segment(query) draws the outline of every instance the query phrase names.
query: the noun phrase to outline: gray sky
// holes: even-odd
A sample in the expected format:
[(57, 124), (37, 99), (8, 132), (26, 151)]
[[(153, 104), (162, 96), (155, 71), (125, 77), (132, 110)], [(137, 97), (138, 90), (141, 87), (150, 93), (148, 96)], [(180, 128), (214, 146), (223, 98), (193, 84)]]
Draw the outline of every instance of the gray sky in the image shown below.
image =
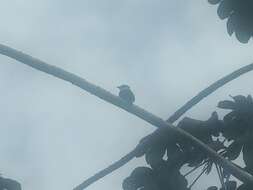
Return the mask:
[[(13, 47), (49, 63), (77, 74), (84, 78), (117, 94), (116, 86), (124, 83), (130, 85), (136, 96), (136, 104), (166, 119), (180, 106), (190, 98), (209, 84), (228, 73), (252, 61), (252, 41), (245, 45), (241, 44), (234, 38), (227, 35), (224, 21), (220, 21), (217, 16), (215, 7), (202, 0), (166, 0), (127, 0), (123, 1), (115, 0), (78, 0), (74, 1), (58, 0), (7, 0), (1, 2), (0, 13), (0, 43)], [(86, 178), (115, 161), (134, 148), (140, 139), (154, 130), (152, 126), (137, 118), (67, 83), (32, 69), (6, 57), (0, 56), (1, 121), (0, 146), (0, 170), (3, 175), (16, 179), (21, 182), (24, 190), (53, 190), (57, 189), (68, 190), (77, 185)], [(190, 111), (187, 116), (206, 120), (216, 108), (217, 102), (231, 95), (242, 94), (252, 94), (252, 87), (248, 85), (252, 78), (252, 72), (233, 82), (215, 93)], [(124, 167), (90, 187), (93, 190), (109, 189), (114, 190), (121, 189), (122, 180), (129, 175), (133, 168), (145, 164), (141, 158), (133, 161)], [(218, 182), (214, 175), (209, 177), (205, 184)], [(196, 190), (203, 190), (203, 184), (196, 184)]]

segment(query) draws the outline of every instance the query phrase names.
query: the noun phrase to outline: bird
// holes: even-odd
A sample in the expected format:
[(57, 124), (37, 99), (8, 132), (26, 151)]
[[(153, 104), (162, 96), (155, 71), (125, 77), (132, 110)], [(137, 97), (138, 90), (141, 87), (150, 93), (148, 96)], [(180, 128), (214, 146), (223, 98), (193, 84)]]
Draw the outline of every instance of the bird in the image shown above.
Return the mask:
[(122, 84), (124, 85), (121, 85), (117, 87), (120, 91), (119, 92), (119, 97), (125, 101), (127, 103), (131, 105), (132, 105), (135, 100), (135, 97), (133, 93), (128, 85)]

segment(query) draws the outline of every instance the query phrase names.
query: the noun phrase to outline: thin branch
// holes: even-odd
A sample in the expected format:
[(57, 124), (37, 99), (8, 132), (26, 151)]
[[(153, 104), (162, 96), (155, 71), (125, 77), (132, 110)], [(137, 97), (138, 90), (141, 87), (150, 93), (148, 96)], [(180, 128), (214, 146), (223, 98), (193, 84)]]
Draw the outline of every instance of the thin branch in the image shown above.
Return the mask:
[(206, 170), (207, 172), (207, 167), (202, 170), (202, 171), (196, 178), (188, 188), (189, 189), (191, 189), (193, 186), (197, 181), (204, 173)]
[(187, 102), (181, 107), (171, 116), (169, 118), (167, 121), (171, 123), (173, 123), (186, 112), (203, 99), (215, 91), (219, 88), (223, 86), (229, 82), (235, 79), (244, 74), (253, 70), (253, 63), (250, 64), (245, 66), (231, 73), (215, 82), (200, 92), (195, 96)]
[[(0, 53), (16, 60), (35, 69), (36, 69), (51, 75), (69, 82), (102, 99), (116, 106), (121, 108), (130, 113), (135, 115), (140, 118), (157, 127), (163, 127), (171, 133), (176, 133), (190, 140), (195, 146), (200, 147), (203, 151), (209, 155), (209, 157), (215, 160), (232, 174), (239, 179), (244, 182), (253, 184), (253, 177), (248, 173), (242, 170), (235, 166), (229, 161), (220, 156), (216, 152), (201, 141), (195, 137), (190, 134), (179, 128), (174, 127), (171, 123), (169, 123), (149, 112), (135, 105), (128, 106), (122, 99), (103, 89), (95, 85), (78, 76), (55, 66), (50, 65), (46, 63), (21, 52), (4, 45), (0, 45)], [(94, 182), (100, 178), (93, 180)], [(131, 157), (127, 158), (131, 160)], [(119, 162), (118, 165), (122, 165)]]
[(74, 190), (80, 190), (84, 189), (93, 183), (97, 181), (110, 173), (111, 173), (121, 167), (127, 163), (132, 159), (135, 157), (136, 153), (136, 149), (135, 149), (119, 160), (115, 162), (106, 168), (104, 169), (92, 176), (87, 179), (82, 183), (74, 188)]
[(227, 190), (227, 188), (224, 181), (224, 170), (223, 169), (219, 164), (218, 167), (219, 168), (222, 179), (223, 185), (224, 185), (224, 189)]
[(217, 169), (217, 174), (218, 174), (221, 185), (221, 187), (224, 187), (224, 183), (221, 173), (217, 164), (215, 162), (216, 171)]
[(204, 163), (205, 165), (207, 161), (204, 162), (199, 164), (195, 167), (193, 168), (185, 174), (182, 176), (186, 177), (187, 176), (196, 170), (200, 167), (204, 165)]

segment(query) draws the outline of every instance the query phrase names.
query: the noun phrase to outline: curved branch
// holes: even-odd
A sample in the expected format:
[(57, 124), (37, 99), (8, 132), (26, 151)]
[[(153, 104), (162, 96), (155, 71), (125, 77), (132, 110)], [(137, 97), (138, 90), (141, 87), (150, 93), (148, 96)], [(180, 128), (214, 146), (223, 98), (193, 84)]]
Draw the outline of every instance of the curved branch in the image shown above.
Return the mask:
[(140, 118), (157, 127), (164, 127), (167, 131), (172, 133), (176, 133), (190, 140), (194, 145), (199, 147), (211, 157), (217, 161), (221, 165), (229, 171), (229, 172), (242, 181), (253, 184), (253, 177), (248, 173), (236, 167), (229, 161), (225, 159), (219, 155), (213, 150), (201, 141), (196, 138), (190, 134), (179, 128), (174, 127), (171, 123), (169, 123), (149, 112), (135, 105), (128, 106), (122, 99), (99, 87), (94, 85), (93, 84), (78, 76), (64, 70), (55, 66), (50, 65), (46, 63), (16, 50), (4, 45), (0, 45), (0, 53), (16, 60), (33, 68), (41, 71), (51, 75), (69, 82), (108, 102), (116, 106), (121, 108), (130, 113), (135, 115)]
[(231, 73), (215, 82), (203, 90), (187, 102), (181, 107), (171, 116), (166, 120), (171, 123), (173, 123), (174, 122), (186, 112), (203, 99), (215, 91), (219, 88), (223, 86), (229, 82), (235, 79), (244, 74), (253, 70), (253, 63), (250, 64), (245, 66)]
[(134, 149), (134, 150), (130, 152), (119, 160), (115, 162), (106, 168), (98, 172), (94, 175), (90, 177), (80, 184), (81, 185), (76, 186), (73, 190), (82, 190), (86, 188), (93, 183), (97, 181), (107, 175), (118, 169), (133, 159), (137, 153), (137, 149)]

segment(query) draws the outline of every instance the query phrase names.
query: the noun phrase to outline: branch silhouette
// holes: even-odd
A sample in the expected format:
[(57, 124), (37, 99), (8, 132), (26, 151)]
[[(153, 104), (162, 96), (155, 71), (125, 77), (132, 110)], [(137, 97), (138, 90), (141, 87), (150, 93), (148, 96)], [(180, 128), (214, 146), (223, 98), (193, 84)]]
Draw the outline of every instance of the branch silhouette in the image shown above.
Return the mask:
[[(127, 104), (120, 98), (107, 91), (102, 88), (97, 86), (74, 74), (52, 65), (50, 65), (40, 60), (34, 58), (28, 55), (7, 46), (0, 44), (0, 54), (7, 56), (33, 68), (41, 71), (48, 74), (69, 82), (94, 95), (98, 97), (103, 100), (123, 109), (128, 112), (135, 115), (140, 118), (157, 127), (164, 127), (168, 132), (175, 133), (179, 134), (188, 139), (196, 146), (201, 148), (204, 152), (208, 154), (210, 158), (215, 159), (222, 167), (227, 169), (229, 172), (242, 181), (253, 184), (253, 177), (248, 173), (233, 165), (233, 163), (225, 159), (219, 155), (213, 150), (201, 141), (190, 134), (179, 128), (174, 127), (172, 124), (167, 122), (153, 114), (135, 105), (130, 106)], [(130, 159), (134, 157), (131, 157), (137, 153), (135, 149), (130, 156), (126, 159), (122, 159), (117, 162), (116, 161), (116, 165), (112, 165), (98, 174), (90, 178), (75, 188), (75, 190), (81, 190), (99, 179), (115, 169), (119, 168), (121, 166), (121, 162), (126, 163)]]
[(218, 80), (200, 92), (195, 96), (187, 102), (181, 107), (172, 115), (166, 120), (171, 123), (173, 123), (174, 122), (186, 112), (190, 109), (197, 104), (206, 97), (211, 94), (215, 91), (229, 82), (248, 72), (253, 70), (253, 63), (248, 65), (247, 65), (237, 70)]

